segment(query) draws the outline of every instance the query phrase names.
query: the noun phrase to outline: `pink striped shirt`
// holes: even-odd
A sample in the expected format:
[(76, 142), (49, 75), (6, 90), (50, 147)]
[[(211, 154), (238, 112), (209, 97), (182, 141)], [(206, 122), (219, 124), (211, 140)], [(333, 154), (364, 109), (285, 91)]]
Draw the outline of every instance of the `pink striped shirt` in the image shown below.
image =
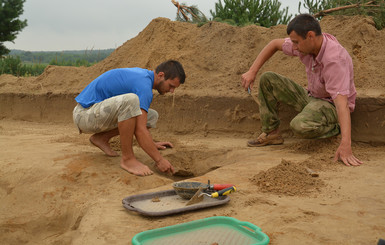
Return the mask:
[(307, 89), (310, 96), (326, 100), (332, 102), (337, 96), (339, 94), (348, 96), (348, 102), (350, 111), (353, 112), (355, 107), (355, 103), (356, 91), (354, 83), (354, 76), (352, 59), (344, 47), (339, 43), (335, 37), (329, 34), (323, 32), (323, 40), (321, 48), (318, 55), (314, 58), (314, 55), (304, 55), (297, 50), (293, 50), (293, 44), (289, 38), (286, 38), (282, 47), (284, 54), (292, 56), (298, 56), (302, 62), (306, 66), (306, 70), (308, 81), (308, 87)]

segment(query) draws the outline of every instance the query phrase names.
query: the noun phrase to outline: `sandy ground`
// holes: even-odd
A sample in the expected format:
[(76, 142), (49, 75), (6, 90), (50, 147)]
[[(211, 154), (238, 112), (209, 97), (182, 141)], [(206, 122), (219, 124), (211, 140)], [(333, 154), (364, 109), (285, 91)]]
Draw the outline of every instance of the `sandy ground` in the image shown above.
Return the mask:
[[(49, 66), (40, 77), (19, 78), (8, 75), (0, 76), (0, 244), (130, 244), (133, 236), (143, 231), (215, 216), (228, 216), (255, 224), (270, 237), (271, 244), (376, 244), (379, 238), (385, 238), (385, 183), (384, 179), (385, 139), (384, 45), (385, 31), (376, 30), (371, 19), (359, 17), (327, 17), (320, 22), (323, 30), (336, 36), (352, 56), (355, 69), (355, 83), (358, 90), (356, 111), (352, 114), (353, 152), (364, 164), (359, 167), (348, 167), (332, 161), (339, 137), (323, 140), (298, 140), (285, 129), (285, 144), (260, 148), (246, 148), (246, 140), (258, 134), (260, 126), (258, 108), (250, 96), (239, 87), (240, 75), (247, 70), (260, 50), (273, 38), (286, 37), (284, 25), (268, 28), (253, 26), (239, 28), (215, 22), (199, 27), (191, 24), (175, 22), (162, 18), (155, 19), (136, 37), (129, 40), (103, 61), (89, 68), (61, 67)], [(155, 140), (170, 140), (176, 147), (161, 152), (178, 170), (176, 177), (157, 172), (152, 161), (136, 144), (134, 149), (138, 159), (155, 171), (154, 175), (146, 177), (133, 176), (119, 168), (119, 158), (108, 157), (88, 142), (88, 135), (79, 135), (71, 121), (74, 98), (87, 84), (104, 71), (119, 67), (134, 67), (153, 68), (165, 59), (178, 59), (184, 65), (187, 75), (186, 83), (178, 89), (174, 96), (154, 96), (154, 107), (160, 114), (158, 128), (152, 131)], [(183, 180), (217, 183), (231, 183), (237, 185), (237, 192), (231, 194), (231, 200), (224, 205), (161, 217), (150, 217), (125, 209), (121, 201), (128, 196), (172, 189), (172, 183)], [(298, 60), (277, 53), (263, 68), (261, 72), (272, 70), (283, 74), (305, 86), (306, 80), (303, 67)], [(287, 126), (291, 113), (282, 106), (283, 127)], [(115, 150), (119, 150), (119, 137), (111, 142)], [(309, 176), (308, 169), (318, 172), (318, 177)]]
[[(125, 209), (121, 203), (123, 198), (132, 195), (172, 189), (172, 183), (181, 179), (157, 173), (148, 177), (136, 177), (119, 169), (119, 158), (107, 157), (89, 143), (86, 135), (78, 135), (72, 124), (36, 123), (4, 119), (0, 121), (1, 179), (0, 238), (3, 244), (128, 244), (135, 234), (147, 230), (214, 216), (229, 216), (258, 225), (270, 238), (272, 244), (373, 244), (385, 234), (385, 189), (383, 160), (385, 156), (385, 147), (372, 147), (365, 144), (355, 144), (354, 149), (365, 164), (359, 167), (348, 167), (331, 161), (329, 156), (317, 153), (316, 141), (290, 139), (283, 145), (256, 149), (245, 147), (245, 139), (220, 135), (213, 135), (205, 137), (170, 135), (166, 138), (175, 142), (175, 148), (162, 151), (165, 156), (185, 158), (191, 157), (194, 167), (208, 172), (200, 176), (189, 179), (204, 182), (236, 184), (238, 191), (231, 194), (230, 202), (225, 205), (162, 217), (148, 217)], [(134, 147), (139, 159), (152, 166), (152, 162), (139, 148)], [(300, 173), (306, 165), (319, 173), (319, 178)], [(323, 152), (335, 144), (333, 139), (317, 144)], [(206, 156), (200, 159), (192, 159), (194, 154)], [(166, 136), (155, 131), (154, 138)]]

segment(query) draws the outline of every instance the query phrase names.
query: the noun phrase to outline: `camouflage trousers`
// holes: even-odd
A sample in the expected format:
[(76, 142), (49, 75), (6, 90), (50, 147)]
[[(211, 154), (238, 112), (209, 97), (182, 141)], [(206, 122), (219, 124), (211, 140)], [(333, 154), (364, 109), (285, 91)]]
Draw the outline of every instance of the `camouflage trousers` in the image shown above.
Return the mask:
[[(137, 94), (129, 93), (109, 98), (88, 108), (84, 108), (79, 104), (73, 109), (73, 119), (75, 124), (78, 128), (80, 133), (96, 133), (108, 131), (117, 128), (119, 122), (141, 115), (140, 103)], [(154, 110), (149, 108), (147, 115), (147, 127), (155, 129), (158, 118), (158, 113)]]
[(262, 131), (267, 133), (279, 127), (280, 123), (277, 112), (278, 112), (278, 104), (283, 103), (292, 107), (299, 113), (294, 117), (290, 123), (290, 127), (295, 134), (303, 138), (326, 138), (340, 134), (340, 128), (336, 109), (334, 105), (327, 101), (309, 96), (306, 89), (287, 78), (273, 72), (267, 72), (261, 75), (258, 93), (258, 97), (260, 101), (260, 115), (262, 127)]

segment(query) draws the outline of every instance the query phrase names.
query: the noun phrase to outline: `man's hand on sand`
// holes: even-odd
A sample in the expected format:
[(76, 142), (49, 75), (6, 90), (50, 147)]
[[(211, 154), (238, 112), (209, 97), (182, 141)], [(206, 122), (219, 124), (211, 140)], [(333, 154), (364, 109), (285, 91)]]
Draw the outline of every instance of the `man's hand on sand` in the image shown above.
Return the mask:
[(352, 147), (345, 146), (341, 144), (336, 151), (334, 161), (336, 161), (340, 160), (347, 166), (358, 166), (362, 164), (363, 162), (361, 161), (353, 155), (351, 148)]
[(167, 159), (163, 158), (160, 161), (156, 162), (156, 165), (158, 169), (162, 172), (173, 174), (175, 173), (174, 167), (171, 164)]
[(174, 147), (172, 143), (170, 142), (154, 142), (158, 150), (163, 150), (167, 148), (172, 148)]

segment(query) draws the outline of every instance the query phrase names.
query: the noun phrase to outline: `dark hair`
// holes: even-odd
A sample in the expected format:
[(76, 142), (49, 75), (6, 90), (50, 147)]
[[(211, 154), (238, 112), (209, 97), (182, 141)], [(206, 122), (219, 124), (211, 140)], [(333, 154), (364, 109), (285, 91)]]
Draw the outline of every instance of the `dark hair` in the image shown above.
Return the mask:
[(293, 20), (291, 20), (287, 27), (287, 33), (289, 36), (291, 32), (294, 31), (300, 36), (304, 39), (306, 39), (306, 36), (309, 31), (314, 31), (317, 37), (318, 36), (322, 34), (320, 25), (319, 23), (312, 15), (308, 14), (301, 14), (296, 16)]
[(155, 71), (157, 75), (160, 72), (164, 72), (165, 76), (165, 80), (170, 79), (179, 78), (180, 80), (180, 84), (183, 84), (185, 81), (186, 76), (183, 68), (180, 62), (173, 60), (170, 60), (166, 61), (157, 66)]

